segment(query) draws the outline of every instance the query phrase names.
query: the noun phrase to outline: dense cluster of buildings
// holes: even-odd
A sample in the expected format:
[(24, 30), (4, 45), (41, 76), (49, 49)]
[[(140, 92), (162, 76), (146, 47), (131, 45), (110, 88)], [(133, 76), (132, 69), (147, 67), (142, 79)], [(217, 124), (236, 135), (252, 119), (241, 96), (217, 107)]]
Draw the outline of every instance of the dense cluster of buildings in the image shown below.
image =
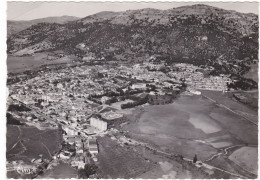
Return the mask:
[(211, 68), (201, 68), (190, 64), (180, 63), (179, 64), (175, 64), (175, 68), (177, 68), (177, 71), (172, 71), (168, 74), (172, 77), (178, 80), (183, 80), (188, 85), (189, 89), (196, 90), (204, 89), (205, 90), (223, 91), (227, 91), (228, 89), (227, 84), (232, 82), (228, 75), (221, 74), (220, 76), (216, 76), (206, 75), (204, 74), (208, 72), (213, 69)]

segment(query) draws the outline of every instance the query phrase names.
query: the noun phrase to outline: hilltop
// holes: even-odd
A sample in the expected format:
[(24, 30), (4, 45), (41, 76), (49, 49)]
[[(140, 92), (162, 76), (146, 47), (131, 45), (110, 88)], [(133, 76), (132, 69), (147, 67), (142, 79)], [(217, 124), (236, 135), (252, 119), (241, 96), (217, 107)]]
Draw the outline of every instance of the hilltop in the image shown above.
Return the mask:
[(54, 23), (63, 24), (67, 23), (71, 21), (75, 21), (75, 20), (79, 19), (79, 18), (72, 16), (61, 16), (59, 17), (50, 17), (37, 19), (25, 21), (21, 21), (9, 20), (7, 22), (7, 35), (9, 36), (17, 33), (25, 29), (26, 29), (35, 24), (46, 22), (44, 23)]

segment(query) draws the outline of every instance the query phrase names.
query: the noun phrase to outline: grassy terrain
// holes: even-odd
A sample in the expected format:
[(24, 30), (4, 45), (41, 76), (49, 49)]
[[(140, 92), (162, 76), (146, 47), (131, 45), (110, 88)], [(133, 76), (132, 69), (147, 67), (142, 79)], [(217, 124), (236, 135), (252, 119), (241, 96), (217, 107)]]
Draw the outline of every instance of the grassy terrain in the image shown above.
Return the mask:
[(258, 109), (258, 90), (253, 91), (255, 90), (251, 91), (242, 91), (238, 93), (242, 94), (245, 98), (246, 96), (246, 102), (242, 101), (240, 102), (251, 108), (257, 111)]
[(73, 169), (71, 166), (66, 163), (61, 163), (56, 166), (55, 166), (51, 169), (47, 170), (44, 174), (37, 177), (37, 179), (64, 179), (77, 178), (77, 170)]
[[(149, 144), (165, 152), (175, 154), (180, 154), (191, 159), (197, 154), (199, 160), (205, 161), (215, 154), (222, 152), (223, 148), (235, 145), (247, 145), (245, 144), (258, 145), (257, 136), (258, 132), (256, 126), (234, 113), (201, 96), (181, 96), (172, 104), (167, 105), (149, 106), (145, 107), (143, 112), (139, 118), (130, 120), (132, 121), (123, 127), (124, 130), (129, 132), (130, 137)], [(232, 162), (228, 164), (225, 159), (216, 158), (208, 163), (215, 165), (220, 168), (225, 168), (233, 172), (240, 172), (232, 167)], [(233, 103), (231, 98), (227, 98), (224, 102), (228, 105)], [(243, 108), (244, 104), (239, 104), (238, 107)], [(256, 159), (257, 155), (251, 155)], [(218, 98), (219, 101), (225, 98)], [(222, 165), (226, 162), (226, 166)]]
[(8, 152), (17, 141), (19, 135), (19, 131), (18, 126), (7, 125), (9, 126), (7, 126), (7, 130), (6, 139), (7, 137), (6, 145), (6, 149)]
[(258, 63), (256, 64), (252, 64), (251, 63), (249, 72), (244, 75), (245, 78), (251, 79), (255, 81), (256, 82), (258, 82)]
[(250, 172), (257, 174), (258, 170), (257, 159), (256, 157), (258, 156), (257, 148), (253, 147), (243, 147), (237, 150), (228, 157), (237, 164), (243, 167)]
[(146, 160), (131, 149), (126, 147), (121, 147), (117, 142), (112, 140), (108, 137), (98, 138), (99, 146), (99, 153), (97, 157), (98, 159), (99, 164), (98, 165), (101, 172), (100, 173), (102, 178), (134, 178), (140, 174), (141, 174), (149, 170), (153, 167), (152, 163)]
[(7, 177), (11, 179), (12, 178), (17, 179), (21, 178), (21, 175), (15, 170), (13, 171), (7, 171), (6, 176), (7, 174)]
[[(193, 96), (195, 97), (185, 97), (172, 104), (166, 105), (161, 105), (151, 106), (147, 107), (141, 117), (136, 124), (132, 124), (125, 126), (125, 130), (132, 132), (132, 136), (146, 142), (150, 143), (164, 151), (171, 153), (175, 153), (184, 155), (190, 158), (197, 154), (200, 159), (204, 160), (213, 154), (216, 153), (216, 149), (210, 146), (201, 143), (195, 140), (202, 140), (211, 137), (209, 132), (213, 133), (217, 128), (217, 131), (221, 130), (217, 123), (209, 117), (203, 111), (207, 112), (212, 108), (212, 104), (210, 102), (202, 100), (203, 99)], [(195, 127), (194, 124), (198, 121), (198, 117), (202, 117), (204, 114), (204, 119), (199, 118), (200, 122), (200, 126)], [(205, 129), (206, 126), (210, 126), (212, 128), (205, 130)], [(207, 130), (207, 133), (203, 132)]]
[(218, 122), (226, 133), (231, 135), (231, 137), (235, 138), (243, 143), (256, 144), (258, 143), (257, 138), (258, 133), (257, 128), (256, 126), (250, 123), (243, 118), (228, 111), (223, 109), (224, 108), (216, 108), (212, 113), (211, 111), (210, 116)]
[(210, 177), (206, 175), (208, 174), (203, 173), (196, 168), (192, 166), (186, 166), (181, 162), (174, 160), (168, 158), (160, 154), (156, 153), (141, 146), (138, 146), (134, 148), (145, 158), (151, 160), (149, 161), (155, 162), (155, 167), (151, 169), (151, 170), (144, 173), (137, 177), (137, 178), (146, 179), (150, 179), (167, 178), (164, 176), (168, 176), (168, 178), (181, 179), (185, 179), (194, 178), (203, 179), (208, 178)]
[(44, 158), (48, 159), (52, 158), (51, 155), (52, 155), (58, 150), (59, 144), (59, 139), (58, 135), (57, 130), (38, 130), (37, 128), (33, 127), (19, 126), (21, 132), (19, 133), (17, 126), (9, 126), (8, 124), (7, 129), (7, 160), (21, 160), (28, 161), (33, 158), (39, 158), (39, 155), (42, 154)]
[[(257, 109), (254, 109), (249, 106), (245, 106), (245, 105), (233, 99), (233, 92), (224, 93), (217, 91), (212, 91), (202, 90), (202, 95), (204, 95), (212, 99), (217, 102), (217, 103), (225, 106), (247, 118), (256, 123), (258, 122), (258, 114)], [(253, 91), (252, 93), (251, 91), (251, 96), (255, 96), (254, 99), (257, 100), (257, 92)], [(250, 94), (250, 91), (247, 93)]]

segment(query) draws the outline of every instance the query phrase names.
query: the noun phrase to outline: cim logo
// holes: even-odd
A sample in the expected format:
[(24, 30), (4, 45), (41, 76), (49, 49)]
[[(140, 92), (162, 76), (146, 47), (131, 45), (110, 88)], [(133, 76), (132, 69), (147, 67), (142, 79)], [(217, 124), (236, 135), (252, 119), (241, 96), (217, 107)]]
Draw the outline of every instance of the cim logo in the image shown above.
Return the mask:
[(34, 167), (23, 167), (21, 166), (17, 168), (17, 172), (21, 174), (31, 174), (35, 172), (36, 170), (36, 168)]

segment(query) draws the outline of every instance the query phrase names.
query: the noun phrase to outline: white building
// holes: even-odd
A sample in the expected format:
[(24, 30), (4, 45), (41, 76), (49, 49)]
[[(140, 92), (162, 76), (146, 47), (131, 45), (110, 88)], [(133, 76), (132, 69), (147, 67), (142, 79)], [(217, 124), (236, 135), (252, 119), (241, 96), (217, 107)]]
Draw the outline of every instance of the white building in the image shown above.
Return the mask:
[(104, 104), (110, 99), (109, 97), (105, 96), (104, 95), (101, 99), (101, 103)]
[(71, 136), (75, 136), (78, 135), (78, 132), (71, 128), (67, 125), (65, 125), (64, 127), (63, 125), (63, 129), (67, 134), (67, 135)]
[(102, 131), (108, 130), (107, 129), (107, 122), (103, 121), (103, 120), (92, 117), (90, 119), (90, 125)]
[(194, 90), (190, 90), (191, 93), (197, 95), (201, 95), (201, 92), (199, 91)]
[(98, 149), (96, 139), (90, 139), (89, 138), (88, 143), (89, 152), (94, 155), (97, 154), (98, 154)]
[(61, 153), (57, 156), (61, 159), (69, 159), (70, 158), (69, 154), (67, 154), (63, 152)]
[(134, 84), (130, 87), (133, 89), (145, 89), (146, 88), (146, 84), (142, 83), (136, 83), (138, 84)]

